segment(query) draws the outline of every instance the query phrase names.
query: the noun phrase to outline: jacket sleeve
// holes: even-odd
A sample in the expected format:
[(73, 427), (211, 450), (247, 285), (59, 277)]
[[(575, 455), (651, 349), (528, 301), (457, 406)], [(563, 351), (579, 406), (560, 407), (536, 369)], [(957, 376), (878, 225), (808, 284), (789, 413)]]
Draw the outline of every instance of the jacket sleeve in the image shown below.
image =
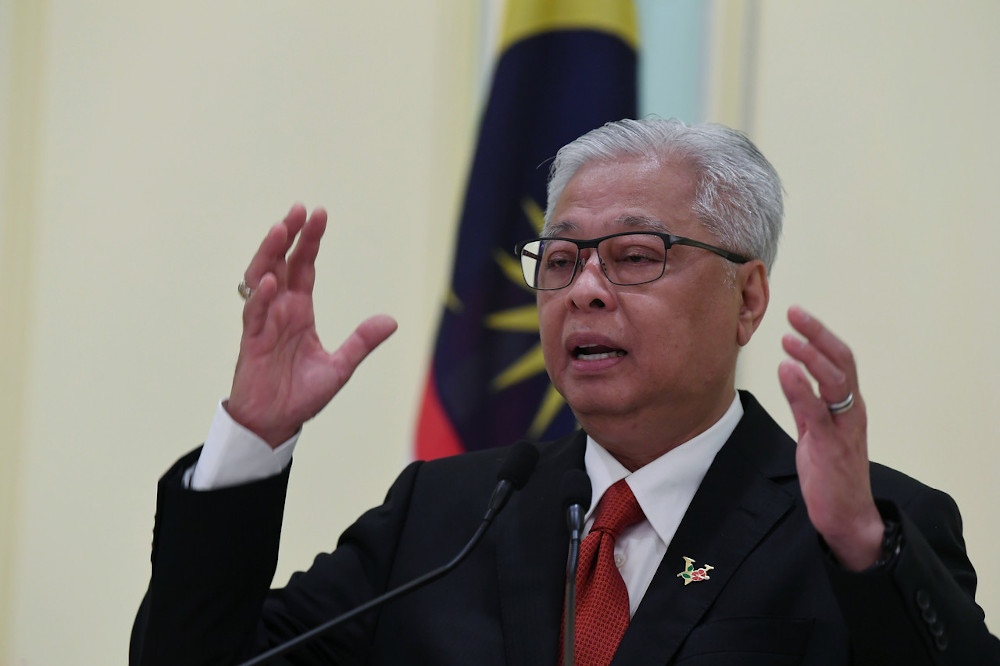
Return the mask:
[(855, 665), (902, 664), (944, 666), (975, 664), (985, 666), (1000, 665), (1000, 641), (990, 634), (985, 624), (983, 611), (975, 602), (976, 574), (965, 550), (960, 513), (956, 504), (948, 494), (923, 486), (900, 506), (890, 502), (877, 503), (884, 519), (901, 523), (902, 547), (897, 556), (886, 566), (859, 573), (847, 572), (830, 559), (828, 567), (834, 591), (850, 631)]
[[(189, 490), (182, 485), (182, 472), (197, 461), (198, 449), (178, 461), (159, 481), (153, 538), (151, 579), (133, 626), (129, 664), (145, 666), (163, 664), (229, 664), (241, 662), (355, 606), (380, 592), (384, 587), (418, 463), (407, 467), (388, 494), (385, 504), (366, 513), (342, 535), (336, 552), (319, 556), (309, 572), (294, 575), (285, 589), (269, 591), (276, 565), (289, 467), (280, 475), (238, 486), (203, 492)], [(322, 643), (324, 657), (362, 654), (374, 620), (368, 618), (357, 621)], [(323, 579), (322, 596), (312, 589), (318, 577)]]

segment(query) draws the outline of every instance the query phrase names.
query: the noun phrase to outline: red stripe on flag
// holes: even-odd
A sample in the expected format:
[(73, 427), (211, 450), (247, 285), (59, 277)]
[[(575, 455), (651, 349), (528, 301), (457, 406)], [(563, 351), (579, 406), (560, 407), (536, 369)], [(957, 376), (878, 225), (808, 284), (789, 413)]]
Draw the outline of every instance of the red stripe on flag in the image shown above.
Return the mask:
[(464, 452), (458, 436), (443, 407), (440, 402), (432, 370), (429, 370), (418, 421), (416, 437), (416, 459), (421, 460), (429, 460), (457, 454)]

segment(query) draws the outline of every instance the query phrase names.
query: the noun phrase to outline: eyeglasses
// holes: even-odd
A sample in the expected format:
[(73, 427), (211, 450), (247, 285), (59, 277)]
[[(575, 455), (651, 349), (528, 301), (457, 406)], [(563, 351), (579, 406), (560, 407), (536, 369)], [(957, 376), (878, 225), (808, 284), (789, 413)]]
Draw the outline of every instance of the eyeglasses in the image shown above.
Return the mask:
[(603, 273), (611, 283), (622, 286), (636, 285), (655, 281), (664, 274), (668, 250), (674, 245), (684, 245), (707, 250), (735, 263), (747, 263), (748, 258), (721, 248), (668, 233), (651, 232), (623, 232), (588, 240), (565, 238), (536, 238), (518, 243), (514, 250), (520, 261), (524, 280), (530, 288), (538, 290), (556, 290), (569, 286), (581, 264), (580, 251), (595, 247)]

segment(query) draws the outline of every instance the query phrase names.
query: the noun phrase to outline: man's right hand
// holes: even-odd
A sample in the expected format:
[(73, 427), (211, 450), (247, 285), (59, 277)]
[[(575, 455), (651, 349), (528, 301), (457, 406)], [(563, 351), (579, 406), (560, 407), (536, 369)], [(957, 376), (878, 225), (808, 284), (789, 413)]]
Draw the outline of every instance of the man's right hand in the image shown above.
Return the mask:
[(341, 389), (364, 358), (396, 330), (397, 323), (388, 315), (378, 315), (365, 320), (336, 351), (329, 353), (323, 348), (316, 331), (312, 294), (315, 281), (315, 261), (327, 221), (326, 211), (319, 207), (308, 216), (305, 208), (297, 203), (282, 221), (271, 228), (244, 273), (245, 284), (254, 291), (244, 306), (242, 339), (232, 387), (226, 409), (233, 419), (265, 440), (273, 449), (297, 432), (303, 423), (317, 414)]

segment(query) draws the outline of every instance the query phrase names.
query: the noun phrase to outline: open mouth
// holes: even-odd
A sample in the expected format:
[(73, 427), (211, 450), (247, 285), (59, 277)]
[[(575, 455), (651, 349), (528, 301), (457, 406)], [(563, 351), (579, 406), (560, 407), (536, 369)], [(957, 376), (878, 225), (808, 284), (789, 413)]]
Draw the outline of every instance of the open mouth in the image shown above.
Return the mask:
[(572, 351), (572, 356), (576, 359), (587, 361), (597, 361), (612, 358), (625, 356), (628, 353), (623, 350), (613, 348), (598, 344), (586, 344), (575, 347)]

